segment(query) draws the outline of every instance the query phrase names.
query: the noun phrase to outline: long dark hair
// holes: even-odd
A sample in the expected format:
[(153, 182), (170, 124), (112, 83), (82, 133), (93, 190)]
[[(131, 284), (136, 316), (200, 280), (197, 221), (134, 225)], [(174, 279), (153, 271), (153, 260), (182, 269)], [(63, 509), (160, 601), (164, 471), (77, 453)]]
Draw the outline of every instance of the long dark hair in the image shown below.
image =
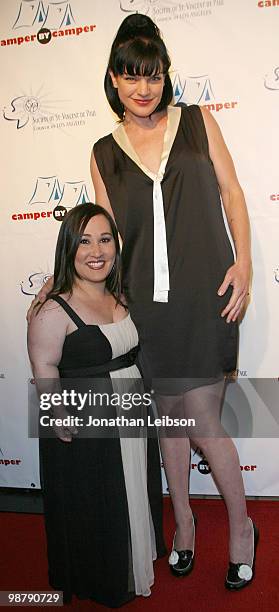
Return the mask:
[(159, 28), (156, 25), (148, 16), (140, 14), (132, 14), (125, 18), (120, 27), (113, 42), (104, 81), (105, 92), (109, 103), (112, 109), (122, 121), (124, 117), (125, 109), (119, 97), (117, 88), (114, 88), (110, 74), (110, 69), (115, 76), (121, 75), (125, 72), (130, 75), (150, 76), (162, 72), (165, 76), (164, 86), (161, 100), (154, 112), (158, 112), (165, 109), (171, 102), (173, 98), (173, 93), (172, 84), (168, 72), (171, 62), (165, 45), (162, 39)]
[(117, 229), (114, 221), (109, 213), (102, 207), (96, 204), (86, 203), (77, 206), (70, 210), (64, 217), (58, 236), (55, 254), (54, 279), (53, 287), (48, 296), (48, 300), (55, 296), (64, 293), (72, 294), (75, 278), (80, 278), (75, 268), (75, 259), (78, 247), (86, 226), (90, 219), (98, 215), (103, 215), (109, 222), (115, 245), (116, 252), (115, 261), (110, 273), (106, 280), (106, 287), (111, 294), (116, 298), (117, 304), (121, 302), (120, 298), (121, 294), (121, 269), (120, 248)]

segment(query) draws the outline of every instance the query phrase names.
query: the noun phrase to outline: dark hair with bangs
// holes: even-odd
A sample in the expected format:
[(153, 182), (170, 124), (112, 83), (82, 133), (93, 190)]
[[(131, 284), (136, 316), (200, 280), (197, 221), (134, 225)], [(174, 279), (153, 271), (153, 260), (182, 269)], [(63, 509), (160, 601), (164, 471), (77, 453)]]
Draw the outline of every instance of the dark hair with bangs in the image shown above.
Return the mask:
[(113, 42), (106, 72), (104, 83), (106, 95), (109, 103), (113, 111), (123, 120), (125, 112), (124, 104), (120, 101), (117, 88), (114, 88), (110, 74), (110, 70), (116, 76), (126, 73), (130, 75), (151, 76), (163, 72), (165, 79), (161, 101), (154, 112), (158, 112), (166, 108), (171, 102), (173, 98), (173, 93), (172, 84), (168, 72), (170, 65), (170, 59), (165, 45), (160, 35), (160, 31), (156, 25), (147, 15), (137, 14), (130, 15), (124, 19), (119, 29)]
[(70, 210), (64, 217), (58, 236), (55, 254), (54, 278), (53, 287), (47, 297), (49, 299), (62, 293), (68, 293), (72, 294), (75, 278), (80, 278), (75, 268), (75, 258), (84, 230), (90, 219), (98, 215), (102, 215), (108, 220), (113, 238), (115, 243), (116, 253), (115, 261), (111, 271), (106, 280), (106, 286), (108, 290), (115, 298), (117, 303), (121, 303), (121, 271), (120, 248), (117, 229), (114, 221), (108, 212), (102, 207), (96, 204), (86, 203), (77, 206)]

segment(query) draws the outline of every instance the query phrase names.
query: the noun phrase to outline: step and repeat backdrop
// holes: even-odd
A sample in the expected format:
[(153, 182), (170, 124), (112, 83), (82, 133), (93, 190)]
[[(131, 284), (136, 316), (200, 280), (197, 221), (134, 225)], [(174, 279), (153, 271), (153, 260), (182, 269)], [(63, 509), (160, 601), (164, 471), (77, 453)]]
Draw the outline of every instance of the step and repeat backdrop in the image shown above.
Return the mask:
[[(159, 26), (172, 58), (171, 76), (175, 102), (206, 104), (218, 122), (234, 159), (238, 175), (245, 192), (251, 220), (253, 255), (253, 287), (249, 307), (241, 326), (239, 365), (237, 382), (229, 385), (223, 415), (237, 442), (247, 495), (279, 495), (278, 454), (278, 336), (279, 256), (278, 252), (279, 206), (278, 143), (279, 65), (278, 42), (279, 18), (279, 0), (103, 0), (77, 0), (54, 2), (47, 0), (8, 0), (0, 4), (1, 116), (1, 231), (0, 251), (1, 269), (1, 351), (0, 374), (1, 402), (0, 425), (0, 486), (9, 487), (40, 488), (37, 440), (28, 439), (28, 390), (33, 384), (26, 348), (26, 311), (31, 301), (53, 270), (54, 250), (61, 221), (66, 211), (80, 203), (95, 201), (89, 170), (89, 161), (93, 142), (116, 127), (116, 119), (110, 111), (103, 90), (103, 79), (111, 43), (119, 24), (129, 13), (138, 12), (149, 15)], [(193, 449), (191, 467), (191, 493), (217, 493), (206, 459), (197, 449)]]

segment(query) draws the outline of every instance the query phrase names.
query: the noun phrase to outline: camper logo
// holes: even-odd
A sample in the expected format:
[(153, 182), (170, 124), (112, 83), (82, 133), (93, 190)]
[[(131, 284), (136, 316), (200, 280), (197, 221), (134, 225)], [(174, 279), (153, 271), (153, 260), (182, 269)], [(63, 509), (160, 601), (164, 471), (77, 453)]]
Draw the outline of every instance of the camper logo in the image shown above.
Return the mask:
[(201, 459), (196, 459), (195, 463), (191, 462), (191, 467), (192, 471), (197, 469), (199, 473), (203, 475), (207, 475), (211, 473), (211, 468), (207, 460), (207, 459), (199, 448), (196, 448), (193, 453), (193, 455), (192, 460), (196, 455), (200, 455)]
[[(20, 0), (16, 18), (12, 26), (14, 36), (1, 40), (0, 46), (5, 47), (13, 45), (21, 46), (23, 44), (29, 44), (37, 41), (42, 44), (45, 44), (56, 38), (61, 37), (68, 38), (72, 36), (79, 36), (84, 33), (89, 33), (94, 31), (96, 24), (84, 25), (80, 25), (76, 26), (76, 22), (72, 8), (72, 4), (66, 0), (56, 2), (52, 2), (48, 0)], [(28, 32), (26, 35), (26, 28), (28, 28)]]
[[(56, 175), (48, 177), (38, 177), (31, 197), (28, 203), (29, 212), (17, 213), (12, 214), (11, 219), (14, 221), (34, 221), (53, 218), (57, 221), (62, 221), (67, 211), (68, 210), (80, 204), (89, 203), (90, 201), (88, 194), (87, 187), (84, 180), (78, 181), (67, 181), (63, 184)], [(40, 206), (44, 206), (44, 210), (38, 210)]]

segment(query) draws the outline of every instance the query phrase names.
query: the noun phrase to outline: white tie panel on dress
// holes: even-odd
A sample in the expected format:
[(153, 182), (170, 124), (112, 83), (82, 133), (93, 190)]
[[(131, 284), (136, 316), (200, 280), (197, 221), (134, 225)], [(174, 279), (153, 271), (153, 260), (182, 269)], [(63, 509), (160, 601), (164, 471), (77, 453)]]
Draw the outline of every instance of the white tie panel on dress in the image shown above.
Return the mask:
[(161, 184), (174, 140), (178, 129), (181, 115), (181, 107), (168, 107), (168, 115), (159, 170), (157, 175), (150, 171), (141, 161), (133, 147), (126, 133), (124, 124), (120, 124), (116, 130), (112, 134), (114, 139), (122, 149), (139, 167), (153, 182), (153, 215), (154, 227), (153, 231), (154, 235), (154, 278), (153, 301), (158, 302), (168, 302), (168, 293), (170, 289), (169, 272), (168, 255), (164, 206), (162, 188)]

